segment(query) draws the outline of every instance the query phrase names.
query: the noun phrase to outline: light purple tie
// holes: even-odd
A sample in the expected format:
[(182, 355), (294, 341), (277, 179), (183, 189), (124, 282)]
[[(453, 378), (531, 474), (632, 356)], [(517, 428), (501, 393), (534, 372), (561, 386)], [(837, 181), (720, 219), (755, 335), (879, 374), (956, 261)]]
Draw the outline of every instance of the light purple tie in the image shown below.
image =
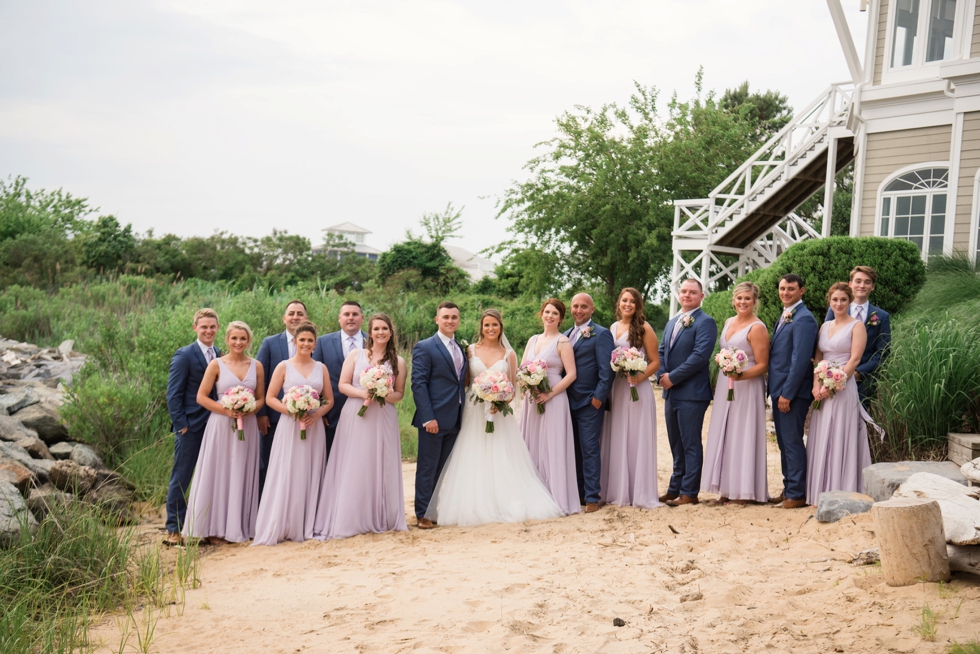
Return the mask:
[(449, 345), (455, 366), (457, 377), (460, 377), (463, 365), (463, 360), (460, 348), (456, 345), (454, 341), (450, 341)]
[(678, 319), (675, 323), (671, 336), (671, 340), (669, 346), (672, 348), (683, 327), (681, 324), (681, 320), (683, 319), (685, 314), (681, 314)]
[(347, 349), (345, 355), (349, 355), (355, 348), (355, 339), (352, 334), (348, 339)]
[(863, 321), (863, 313), (864, 309), (863, 305), (857, 305), (855, 309), (854, 317), (859, 321)]
[(581, 334), (581, 327), (575, 327), (571, 335), (570, 344), (574, 346)]
[(208, 362), (209, 363), (213, 361), (215, 357), (212, 347), (208, 347), (206, 350), (206, 358)]

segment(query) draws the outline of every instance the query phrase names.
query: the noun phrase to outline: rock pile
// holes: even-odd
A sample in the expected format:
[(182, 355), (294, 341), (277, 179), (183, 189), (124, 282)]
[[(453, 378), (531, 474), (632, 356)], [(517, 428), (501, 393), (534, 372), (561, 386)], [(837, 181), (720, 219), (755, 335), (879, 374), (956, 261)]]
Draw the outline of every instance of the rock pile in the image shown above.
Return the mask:
[(86, 445), (70, 441), (69, 433), (58, 414), (63, 401), (64, 385), (84, 362), (84, 357), (72, 351), (74, 341), (66, 341), (57, 348), (42, 348), (29, 344), (0, 339), (0, 547), (19, 541), (22, 522), (35, 529), (38, 521), (57, 503), (63, 504), (79, 500), (99, 504), (112, 511), (123, 520), (129, 520), (129, 508), (134, 498), (132, 486), (106, 467), (95, 451)]

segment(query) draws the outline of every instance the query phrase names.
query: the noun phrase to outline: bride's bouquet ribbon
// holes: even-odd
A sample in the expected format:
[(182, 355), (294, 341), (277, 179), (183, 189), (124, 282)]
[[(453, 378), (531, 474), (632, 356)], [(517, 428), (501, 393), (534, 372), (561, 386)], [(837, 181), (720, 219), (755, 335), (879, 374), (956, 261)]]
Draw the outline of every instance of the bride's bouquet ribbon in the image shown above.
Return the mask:
[(494, 433), (494, 423), (497, 413), (507, 415), (514, 412), (510, 404), (515, 395), (515, 390), (513, 385), (506, 374), (493, 370), (487, 370), (475, 378), (471, 386), (473, 404), (484, 403), (485, 418), (486, 422), (485, 433)]
[(523, 363), (518, 369), (516, 375), (518, 384), (522, 391), (530, 393), (535, 402), (538, 414), (543, 414), (545, 411), (545, 405), (536, 401), (541, 393), (547, 393), (552, 390), (547, 375), (548, 365), (546, 361), (541, 359), (534, 359)]
[(368, 391), (368, 396), (356, 414), (360, 417), (364, 417), (367, 408), (372, 400), (377, 402), (382, 407), (386, 405), (386, 398), (392, 391), (394, 387), (394, 377), (393, 370), (390, 364), (386, 362), (381, 364), (365, 368), (359, 378), (360, 385)]
[(743, 372), (748, 363), (748, 355), (744, 351), (737, 348), (722, 348), (715, 357), (715, 361), (719, 367), (720, 371), (728, 378), (728, 388), (727, 401), (734, 401), (734, 384), (735, 378)]
[[(290, 416), (298, 421), (304, 417), (308, 412), (313, 411), (320, 407), (320, 393), (308, 385), (290, 387), (284, 395), (283, 401)], [(306, 429), (301, 427), (300, 436), (301, 441), (306, 439)]]
[[(237, 385), (225, 391), (222, 396), (220, 402), (223, 407), (227, 409), (245, 414), (249, 414), (255, 411), (256, 402), (254, 391), (243, 385)], [(242, 417), (232, 418), (232, 428), (237, 430), (238, 440), (244, 441), (244, 426)]]
[(638, 395), (635, 384), (632, 380), (632, 376), (642, 373), (646, 368), (648, 363), (638, 349), (633, 347), (618, 347), (612, 351), (610, 365), (617, 375), (625, 378), (629, 381), (631, 397), (631, 401), (635, 402), (638, 401)]

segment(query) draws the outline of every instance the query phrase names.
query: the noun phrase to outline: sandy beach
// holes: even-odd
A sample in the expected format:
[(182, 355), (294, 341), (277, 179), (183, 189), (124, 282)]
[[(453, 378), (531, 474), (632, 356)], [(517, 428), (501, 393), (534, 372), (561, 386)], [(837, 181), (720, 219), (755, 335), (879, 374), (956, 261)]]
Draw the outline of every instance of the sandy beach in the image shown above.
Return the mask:
[[(237, 545), (203, 549), (199, 588), (187, 591), (183, 614), (159, 618), (150, 651), (163, 653), (420, 652), (764, 652), (943, 652), (951, 642), (980, 638), (980, 578), (958, 574), (949, 585), (923, 584), (902, 588), (887, 587), (878, 566), (855, 566), (848, 562), (859, 551), (876, 546), (870, 514), (848, 517), (833, 525), (816, 522), (813, 508), (784, 511), (765, 506), (721, 507), (706, 504), (649, 511), (606, 506), (596, 513), (538, 522), (417, 531), (411, 506), (415, 465), (403, 464), (409, 531), (326, 542), (284, 543), (274, 548)], [(108, 616), (91, 634), (103, 652), (118, 651), (119, 625), (127, 616)], [(671, 465), (662, 416), (658, 432), (659, 487), (665, 488)], [(925, 604), (936, 615), (936, 641), (926, 642), (912, 629), (921, 623)], [(781, 490), (778, 450), (769, 442), (769, 487), (773, 495)]]

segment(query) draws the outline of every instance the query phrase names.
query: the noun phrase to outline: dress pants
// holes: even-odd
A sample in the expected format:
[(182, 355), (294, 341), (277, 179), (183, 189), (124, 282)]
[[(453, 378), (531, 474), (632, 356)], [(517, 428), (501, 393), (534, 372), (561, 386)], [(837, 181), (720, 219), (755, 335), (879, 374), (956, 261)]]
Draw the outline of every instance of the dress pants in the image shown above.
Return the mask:
[[(431, 434), (423, 428), (419, 428), (417, 463), (414, 506), (416, 515), (419, 519), (424, 517), (432, 496), (437, 481), (453, 448), (461, 427), (461, 422), (459, 418), (453, 428), (446, 430), (441, 430), (435, 434)], [(460, 407), (460, 417), (462, 412), (462, 407)]]
[(674, 400), (669, 395), (665, 403), (665, 418), (669, 442), (673, 459), (673, 470), (668, 487), (668, 494), (697, 497), (700, 491), (703, 460), (702, 433), (704, 417), (709, 401)]
[(186, 499), (203, 440), (204, 431), (194, 432), (188, 431), (183, 434), (175, 433), (174, 456), (173, 465), (167, 494), (166, 505), (167, 513), (166, 528), (169, 533), (180, 533), (186, 515)]
[(783, 474), (784, 494), (786, 499), (804, 500), (806, 496), (807, 457), (803, 436), (806, 417), (812, 401), (805, 399), (793, 399), (790, 403), (790, 412), (784, 413), (778, 409), (778, 397), (772, 397), (773, 418), (780, 455), (781, 469)]
[(598, 503), (600, 499), (601, 449), (601, 434), (605, 408), (595, 409), (590, 402), (578, 409), (571, 410), (578, 490), (579, 497), (587, 503)]

